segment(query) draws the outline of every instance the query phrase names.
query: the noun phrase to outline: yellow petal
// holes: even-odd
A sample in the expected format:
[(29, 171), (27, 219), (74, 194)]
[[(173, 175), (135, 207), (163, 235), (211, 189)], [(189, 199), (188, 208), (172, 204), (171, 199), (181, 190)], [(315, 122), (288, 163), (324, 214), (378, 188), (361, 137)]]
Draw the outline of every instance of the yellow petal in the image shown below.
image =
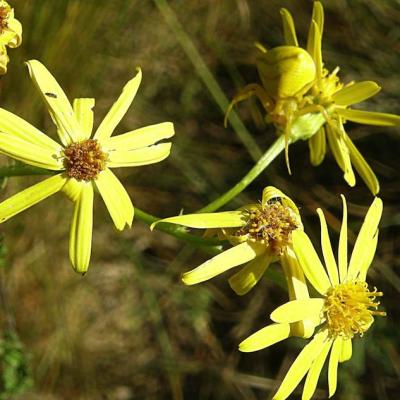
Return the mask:
[[(304, 275), (300, 265), (291, 246), (287, 246), (281, 257), (281, 264), (286, 278), (289, 296), (289, 300), (309, 299), (309, 293)], [(291, 336), (295, 336), (299, 337), (308, 338), (312, 336), (314, 332), (315, 326), (319, 324), (319, 316), (314, 320), (308, 319), (296, 322), (291, 324)]]
[(9, 58), (7, 54), (7, 50), (5, 46), (4, 45), (0, 43), (0, 75), (3, 75), (7, 73), (7, 66), (9, 62)]
[(349, 150), (350, 154), (351, 161), (358, 173), (364, 181), (368, 188), (369, 188), (373, 195), (379, 194), (380, 187), (379, 182), (375, 174), (369, 165), (348, 136), (349, 135), (345, 135), (344, 139)]
[(60, 156), (47, 147), (31, 143), (11, 134), (0, 132), (0, 153), (4, 154), (15, 159), (34, 166), (41, 168), (53, 170), (60, 170), (64, 169), (61, 159), (56, 158)]
[(313, 166), (317, 166), (321, 164), (324, 159), (326, 152), (326, 141), (325, 130), (322, 126), (315, 135), (314, 135), (308, 140), (310, 155), (310, 161)]
[(54, 154), (59, 154), (63, 148), (59, 144), (43, 133), (37, 129), (29, 123), (16, 115), (6, 110), (0, 108), (0, 131), (12, 135), (21, 139), (25, 141), (41, 147), (47, 149)]
[(320, 294), (325, 294), (331, 285), (328, 277), (309, 238), (303, 231), (297, 230), (292, 232), (292, 238), (294, 250), (305, 275), (310, 282)]
[(330, 239), (326, 221), (323, 213), (321, 209), (316, 209), (320, 219), (321, 231), (321, 242), (324, 259), (325, 263), (332, 286), (339, 284), (338, 268), (335, 260)]
[(123, 230), (126, 226), (131, 227), (134, 215), (134, 209), (132, 203), (128, 194), (123, 186), (116, 176), (107, 168), (96, 177), (95, 183), (104, 201), (112, 219), (115, 225), (118, 230)]
[(348, 278), (355, 280), (362, 269), (367, 269), (368, 265), (365, 264), (371, 261), (371, 255), (368, 251), (371, 245), (373, 245), (375, 236), (378, 232), (378, 225), (380, 221), (383, 209), (383, 204), (381, 199), (376, 197), (370, 207), (358, 235), (350, 260), (348, 272)]
[(360, 272), (358, 278), (365, 281), (369, 267), (370, 267), (374, 258), (377, 246), (379, 234), (379, 230), (377, 230), (376, 234), (372, 239), (369, 246), (365, 250), (364, 258), (361, 266), (360, 267)]
[(0, 203), (0, 223), (4, 222), (10, 218), (59, 191), (63, 187), (66, 182), (66, 178), (61, 174), (51, 177), (20, 192)]
[(77, 120), (80, 126), (81, 130), (77, 133), (76, 138), (77, 141), (82, 141), (86, 139), (89, 139), (92, 133), (93, 127), (93, 122), (94, 116), (93, 109), (95, 105), (95, 98), (76, 98), (73, 103), (73, 109)]
[(339, 337), (334, 340), (332, 347), (329, 361), (328, 374), (329, 397), (330, 398), (335, 394), (337, 386), (337, 373), (339, 358), (341, 353), (342, 347), (342, 338)]
[(341, 195), (343, 206), (343, 214), (341, 227), (340, 234), (338, 250), (338, 259), (339, 269), (340, 283), (344, 282), (347, 276), (347, 259), (348, 255), (347, 234), (347, 206), (345, 196)]
[(64, 186), (63, 185), (62, 191), (71, 201), (76, 202), (78, 199), (80, 195), (82, 187), (82, 182), (77, 181), (75, 178), (70, 178), (70, 180), (69, 178)]
[(8, 21), (8, 25), (7, 29), (8, 29), (13, 33), (13, 37), (9, 40), (7, 44), (10, 48), (14, 48), (19, 47), (22, 41), (22, 26), (20, 22), (16, 19), (12, 18)]
[(70, 260), (75, 271), (82, 274), (86, 273), (89, 265), (91, 252), (92, 231), (93, 223), (93, 187), (91, 182), (87, 183), (81, 183), (81, 191), (77, 201), (76, 200), (73, 216), (70, 233), (69, 250)]
[(307, 375), (304, 387), (302, 396), (302, 400), (310, 400), (315, 392), (320, 374), (330, 349), (332, 345), (332, 341), (328, 339), (323, 345), (322, 350), (318, 356), (314, 361)]
[(280, 306), (273, 311), (270, 316), (271, 320), (278, 323), (290, 323), (300, 321), (306, 319), (315, 319), (319, 317), (322, 311), (325, 301), (324, 299), (320, 298), (308, 298), (310, 299), (293, 300), (286, 303)]
[(170, 122), (165, 122), (163, 123), (147, 126), (124, 134), (108, 138), (101, 142), (104, 149), (109, 151), (114, 150), (132, 150), (146, 147), (152, 145), (161, 140), (170, 138), (170, 137), (174, 136), (174, 125)]
[(94, 138), (102, 141), (111, 136), (115, 129), (126, 113), (132, 102), (136, 94), (142, 79), (142, 73), (140, 68), (137, 68), (137, 73), (135, 77), (129, 81), (124, 87), (121, 94), (117, 100), (113, 105), (103, 120), (95, 133)]
[(343, 339), (342, 342), (341, 348), (341, 352), (339, 358), (339, 362), (344, 362), (349, 360), (352, 356), (352, 339)]
[(126, 167), (133, 167), (137, 166), (146, 165), (159, 162), (163, 160), (169, 156), (171, 147), (171, 143), (164, 143), (160, 144), (147, 147), (140, 149), (127, 151), (119, 150), (109, 152), (108, 155), (109, 156), (107, 165), (111, 168)]
[(242, 352), (250, 352), (257, 351), (270, 346), (276, 343), (288, 338), (290, 334), (290, 324), (272, 324), (256, 332), (247, 338), (239, 344), (239, 350)]
[(251, 244), (244, 242), (221, 253), (202, 264), (198, 267), (190, 271), (183, 274), (182, 281), (187, 285), (193, 285), (210, 279), (232, 268), (252, 260), (265, 251), (265, 247), (256, 243), (255, 244)]
[(344, 106), (349, 106), (353, 104), (359, 103), (373, 96), (381, 90), (381, 87), (373, 81), (364, 81), (360, 82), (357, 82), (351, 85), (345, 87), (335, 93), (332, 97), (334, 101), (337, 105)]
[(295, 213), (299, 215), (299, 211), (297, 207), (293, 201), (285, 194), (281, 191), (275, 187), (271, 186), (267, 186), (269, 187), (264, 188), (262, 196), (262, 204), (265, 205), (270, 201), (274, 199), (281, 199), (282, 203), (283, 204), (291, 208)]
[(30, 75), (32, 79), (41, 93), (51, 116), (58, 129), (57, 129), (60, 139), (65, 146), (77, 141), (77, 140), (81, 135), (80, 128), (70, 103), (67, 97), (62, 89), (59, 85), (56, 80), (43, 64), (36, 60), (31, 60), (26, 63), (28, 67)]
[(236, 294), (242, 296), (248, 293), (258, 282), (262, 277), (272, 261), (273, 257), (267, 253), (256, 258), (250, 262), (238, 272), (229, 278), (229, 284)]
[(322, 79), (322, 67), (323, 69), (322, 60), (322, 52), (321, 33), (316, 21), (312, 20), (309, 33), (307, 45), (307, 50), (313, 59), (316, 67), (316, 75), (317, 79)]
[(217, 228), (240, 227), (245, 225), (246, 223), (243, 212), (241, 211), (227, 211), (225, 212), (211, 213), (207, 213), (189, 214), (166, 218), (161, 220), (157, 221), (151, 225), (151, 229), (160, 222), (164, 223), (168, 223), (181, 225), (193, 228), (198, 228), (202, 229), (209, 228)]
[(320, 1), (314, 1), (313, 7), (312, 18), (316, 23), (319, 29), (321, 35), (322, 37), (324, 26), (324, 12), (322, 4)]
[(282, 19), (283, 28), (285, 41), (285, 44), (289, 46), (298, 46), (298, 41), (297, 39), (295, 25), (292, 16), (289, 11), (285, 8), (281, 8), (280, 12)]
[[(352, 187), (354, 186), (356, 182), (354, 173), (352, 167), (349, 149), (343, 137), (346, 134), (341, 134), (340, 129), (336, 132), (329, 126), (327, 126), (326, 129), (328, 141), (333, 155), (337, 163), (344, 173), (344, 178), (348, 184)], [(342, 124), (340, 122), (340, 128), (342, 128)]]
[(340, 115), (343, 119), (363, 124), (371, 125), (384, 126), (396, 126), (400, 125), (400, 116), (392, 114), (375, 112), (371, 112), (367, 111), (341, 108), (337, 107), (339, 108), (335, 108), (336, 113)]
[(290, 368), (276, 394), (274, 395), (273, 400), (284, 400), (288, 398), (303, 378), (310, 368), (313, 362), (320, 354), (323, 348), (323, 344), (327, 337), (327, 330), (323, 330), (315, 335), (313, 339), (307, 344), (298, 356)]

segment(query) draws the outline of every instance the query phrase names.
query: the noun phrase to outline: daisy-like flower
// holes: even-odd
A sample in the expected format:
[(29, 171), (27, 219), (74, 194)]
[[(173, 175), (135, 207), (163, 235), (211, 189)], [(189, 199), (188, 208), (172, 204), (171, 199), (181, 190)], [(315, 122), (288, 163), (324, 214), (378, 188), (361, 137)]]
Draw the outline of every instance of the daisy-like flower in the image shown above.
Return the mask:
[(328, 370), (329, 398), (335, 393), (337, 385), (337, 373), (338, 363), (350, 360), (352, 353), (352, 339), (356, 336), (362, 336), (371, 326), (374, 321), (374, 316), (385, 316), (385, 312), (377, 311), (379, 303), (376, 299), (384, 295), (375, 288), (370, 290), (366, 281), (367, 272), (375, 253), (378, 237), (378, 226), (382, 212), (382, 200), (375, 198), (366, 216), (357, 238), (349, 263), (347, 257), (347, 210), (345, 200), (343, 196), (343, 219), (340, 233), (337, 265), (333, 252), (324, 215), (320, 209), (317, 210), (321, 224), (321, 242), (326, 271), (323, 266), (312, 244), (303, 231), (297, 230), (292, 234), (294, 251), (308, 280), (321, 296), (317, 298), (297, 299), (288, 302), (273, 311), (270, 318), (276, 323), (255, 333), (241, 343), (239, 349), (247, 352), (261, 349), (288, 337), (286, 325), (301, 321), (311, 321), (315, 323), (316, 332), (310, 342), (305, 346), (292, 365), (274, 397), (275, 400), (283, 400), (289, 397), (306, 374), (302, 400), (309, 400), (313, 395), (324, 363), (330, 352)]
[(54, 171), (59, 173), (37, 184), (30, 187), (0, 203), (0, 223), (4, 221), (62, 189), (75, 204), (70, 234), (69, 254), (74, 270), (80, 273), (86, 272), (90, 261), (93, 218), (93, 198), (95, 188), (99, 191), (117, 229), (122, 231), (125, 226), (131, 227), (134, 215), (134, 209), (128, 194), (110, 168), (133, 167), (155, 163), (168, 157), (172, 143), (154, 143), (174, 136), (173, 124), (169, 122), (148, 126), (120, 135), (112, 137), (112, 133), (127, 111), (136, 94), (142, 78), (142, 70), (138, 69), (136, 76), (125, 85), (120, 96), (111, 108), (93, 135), (93, 108), (96, 100), (89, 98), (81, 98), (75, 99), (72, 106), (61, 88), (46, 67), (36, 60), (32, 60), (27, 63), (31, 77), (42, 95), (53, 121), (56, 125), (61, 145), (19, 117), (5, 110), (0, 108), (0, 152), (26, 164)]
[[(271, 263), (278, 260), (284, 260), (286, 268), (288, 272), (287, 276), (291, 276), (289, 272), (296, 269), (295, 260), (292, 249), (292, 232), (303, 228), (298, 209), (292, 200), (278, 189), (272, 186), (264, 188), (261, 204), (250, 204), (235, 211), (231, 211), (212, 213), (202, 213), (181, 215), (160, 220), (155, 223), (171, 223), (193, 228), (207, 229), (206, 235), (217, 235), (222, 240), (228, 240), (233, 247), (228, 249), (207, 261), (191, 271), (184, 273), (182, 279), (185, 284), (192, 285), (208, 280), (233, 268), (245, 264), (246, 265), (228, 280), (232, 288), (238, 295), (243, 295), (250, 291), (261, 278)], [(300, 282), (303, 275), (299, 267), (298, 277)], [(307, 291), (306, 285), (302, 285), (303, 290)]]
[[(292, 15), (285, 9), (281, 10), (286, 45), (269, 50), (259, 46), (262, 52), (257, 63), (262, 85), (252, 84), (245, 87), (233, 100), (228, 112), (235, 103), (254, 95), (260, 99), (267, 113), (267, 121), (274, 124), (279, 134), (285, 134), (288, 144), (300, 139), (309, 140), (310, 160), (314, 166), (321, 164), (326, 153), (327, 141), (337, 163), (344, 173), (344, 178), (350, 186), (354, 186), (356, 182), (353, 166), (374, 195), (379, 192), (379, 183), (374, 173), (345, 131), (344, 124), (348, 121), (371, 125), (386, 126), (400, 125), (400, 117), (396, 115), (355, 109), (350, 107), (371, 97), (380, 91), (379, 85), (372, 81), (352, 82), (345, 85), (338, 78), (339, 66), (330, 73), (324, 66), (322, 59), (322, 35), (324, 24), (324, 15), (323, 6), (319, 1), (315, 1), (307, 42), (307, 51), (299, 47)], [(299, 119), (303, 127), (312, 122), (313, 125), (301, 132), (296, 126)], [(318, 114), (323, 118), (315, 119)]]
[(0, 0), (0, 75), (6, 74), (7, 70), (7, 66), (9, 59), (7, 52), (6, 46), (12, 48), (16, 48), (21, 44), (22, 38), (22, 26), (20, 22), (14, 17), (14, 11), (6, 1)]

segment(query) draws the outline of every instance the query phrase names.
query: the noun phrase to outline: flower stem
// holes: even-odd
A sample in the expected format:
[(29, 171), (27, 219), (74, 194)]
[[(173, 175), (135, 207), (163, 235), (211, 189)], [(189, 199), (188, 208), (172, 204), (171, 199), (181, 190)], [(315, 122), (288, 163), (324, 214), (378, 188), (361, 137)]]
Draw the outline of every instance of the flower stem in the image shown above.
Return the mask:
[(15, 164), (17, 165), (12, 165), (0, 167), (0, 178), (10, 177), (15, 176), (42, 175), (51, 175), (59, 171), (52, 171), (40, 168), (22, 164)]
[(262, 173), (273, 160), (284, 150), (285, 146), (285, 140), (284, 135), (280, 135), (253, 167), (238, 183), (229, 190), (215, 200), (199, 210), (198, 212), (213, 212), (217, 210), (227, 203), (239, 194)]
[[(161, 223), (156, 225), (155, 229), (166, 233), (186, 242), (207, 252), (213, 254), (218, 254), (221, 250), (221, 241), (216, 238), (205, 238), (187, 233), (186, 229), (183, 227), (170, 224), (166, 223)], [(147, 213), (135, 207), (135, 217), (150, 226), (153, 223), (159, 220), (160, 218)]]
[[(197, 73), (207, 88), (224, 115), (229, 105), (229, 101), (208, 67), (191, 39), (178, 19), (175, 13), (166, 0), (153, 0), (181, 46), (192, 63)], [(258, 145), (235, 112), (230, 112), (229, 121), (237, 135), (253, 159), (256, 160), (261, 156), (261, 151)]]

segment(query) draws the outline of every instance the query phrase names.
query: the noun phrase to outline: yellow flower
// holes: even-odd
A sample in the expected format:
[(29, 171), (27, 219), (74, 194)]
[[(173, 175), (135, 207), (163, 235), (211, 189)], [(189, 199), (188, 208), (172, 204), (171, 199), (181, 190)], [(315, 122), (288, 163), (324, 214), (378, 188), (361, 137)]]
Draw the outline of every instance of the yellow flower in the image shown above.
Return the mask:
[(239, 349), (247, 352), (261, 349), (288, 337), (287, 325), (301, 321), (313, 321), (317, 330), (312, 340), (305, 346), (292, 365), (285, 377), (278, 391), (273, 398), (279, 400), (287, 399), (307, 373), (302, 399), (307, 400), (311, 398), (316, 388), (319, 376), (330, 351), (328, 371), (329, 398), (336, 392), (338, 363), (350, 360), (352, 353), (352, 338), (357, 335), (362, 336), (374, 322), (374, 315), (385, 315), (384, 311), (376, 311), (380, 303), (375, 299), (383, 294), (375, 289), (369, 290), (366, 280), (367, 272), (375, 253), (378, 237), (378, 226), (382, 212), (382, 200), (375, 198), (366, 216), (356, 241), (349, 264), (347, 258), (347, 212), (345, 200), (343, 196), (343, 219), (340, 233), (337, 266), (330, 241), (326, 222), (321, 209), (317, 210), (320, 218), (322, 250), (327, 272), (325, 270), (309, 238), (300, 230), (293, 232), (293, 246), (299, 262), (308, 280), (321, 296), (317, 298), (292, 300), (272, 311), (271, 318), (275, 323), (255, 333), (241, 343)]
[(112, 133), (127, 111), (136, 94), (142, 78), (141, 69), (137, 70), (137, 75), (126, 84), (121, 94), (92, 136), (94, 98), (81, 98), (75, 99), (72, 106), (60, 86), (44, 65), (34, 59), (27, 63), (31, 77), (42, 95), (53, 121), (56, 125), (61, 145), (19, 117), (5, 110), (0, 108), (0, 152), (30, 165), (61, 172), (23, 191), (0, 203), (0, 223), (4, 221), (62, 189), (75, 204), (71, 228), (69, 250), (71, 263), (76, 271), (82, 273), (86, 272), (90, 262), (93, 210), (93, 197), (95, 188), (99, 191), (117, 229), (122, 231), (125, 226), (131, 226), (134, 214), (134, 209), (128, 194), (110, 168), (132, 167), (159, 162), (170, 154), (171, 143), (154, 144), (158, 141), (172, 137), (174, 133), (173, 123), (167, 122), (149, 126), (111, 137)]
[[(307, 288), (304, 282), (304, 277), (296, 262), (293, 252), (291, 236), (293, 231), (303, 229), (298, 209), (291, 199), (275, 187), (266, 187), (263, 192), (261, 203), (247, 205), (236, 211), (190, 214), (167, 218), (156, 222), (164, 222), (182, 225), (187, 227), (208, 229), (206, 235), (217, 234), (221, 240), (228, 240), (234, 246), (212, 258), (191, 271), (184, 273), (182, 279), (185, 284), (192, 285), (208, 280), (230, 269), (248, 263), (228, 280), (232, 288), (238, 295), (243, 295), (250, 291), (261, 278), (271, 263), (280, 259), (284, 265), (285, 275), (291, 279), (296, 275), (298, 280), (294, 283), (293, 296), (296, 291), (298, 296), (308, 296)], [(293, 284), (289, 281), (289, 286)]]
[[(356, 182), (353, 166), (374, 195), (379, 192), (379, 183), (374, 173), (345, 131), (344, 124), (348, 121), (371, 125), (386, 126), (400, 125), (400, 116), (391, 114), (352, 109), (350, 106), (364, 101), (378, 93), (381, 88), (373, 81), (354, 82), (344, 85), (337, 75), (340, 68), (336, 67), (331, 73), (325, 68), (322, 59), (322, 36), (324, 21), (323, 5), (315, 0), (307, 44), (307, 51), (299, 47), (292, 15), (285, 9), (281, 10), (286, 45), (269, 50), (259, 46), (262, 52), (257, 63), (260, 77), (263, 85), (251, 84), (247, 86), (234, 98), (228, 111), (238, 102), (253, 95), (259, 98), (267, 113), (267, 121), (274, 124), (279, 134), (285, 134), (287, 145), (299, 139), (309, 140), (310, 162), (317, 167), (323, 160), (326, 152), (326, 139), (339, 167), (343, 170), (345, 180), (352, 187)], [(288, 151), (286, 145), (286, 156), (289, 172)], [(310, 60), (315, 63), (310, 65)]]
[(14, 16), (14, 11), (6, 1), (0, 0), (0, 75), (7, 73), (7, 66), (9, 59), (7, 55), (7, 51), (6, 46), (12, 48), (16, 48), (21, 44), (22, 38), (22, 28), (21, 24)]

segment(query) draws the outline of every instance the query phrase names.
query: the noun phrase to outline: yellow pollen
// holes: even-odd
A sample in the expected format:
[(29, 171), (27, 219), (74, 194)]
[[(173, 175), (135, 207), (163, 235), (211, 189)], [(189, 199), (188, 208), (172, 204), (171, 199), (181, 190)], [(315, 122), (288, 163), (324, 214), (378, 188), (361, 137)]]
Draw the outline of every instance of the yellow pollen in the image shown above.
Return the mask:
[(8, 20), (11, 9), (9, 5), (1, 5), (0, 8), (0, 32), (7, 28), (8, 26)]
[(374, 321), (374, 315), (381, 316), (385, 316), (386, 312), (378, 311), (379, 301), (375, 301), (376, 298), (383, 296), (383, 292), (378, 292), (375, 287), (373, 291), (369, 291), (367, 283), (362, 281), (354, 281), (340, 284), (330, 288), (327, 293), (323, 311), (330, 336), (334, 338), (341, 336), (346, 339), (352, 339), (357, 333), (361, 336), (367, 331)]
[(291, 242), (291, 232), (299, 226), (293, 212), (290, 208), (283, 205), (278, 201), (275, 201), (254, 209), (246, 210), (247, 223), (233, 234), (236, 236), (247, 236), (248, 240), (260, 242), (266, 245), (274, 255), (278, 255), (282, 254), (283, 250)]
[(97, 140), (89, 139), (84, 141), (72, 144), (64, 150), (64, 165), (66, 169), (66, 173), (69, 177), (77, 179), (79, 181), (83, 180), (88, 181), (96, 178), (99, 173), (105, 168), (107, 159), (107, 154), (103, 152)]

